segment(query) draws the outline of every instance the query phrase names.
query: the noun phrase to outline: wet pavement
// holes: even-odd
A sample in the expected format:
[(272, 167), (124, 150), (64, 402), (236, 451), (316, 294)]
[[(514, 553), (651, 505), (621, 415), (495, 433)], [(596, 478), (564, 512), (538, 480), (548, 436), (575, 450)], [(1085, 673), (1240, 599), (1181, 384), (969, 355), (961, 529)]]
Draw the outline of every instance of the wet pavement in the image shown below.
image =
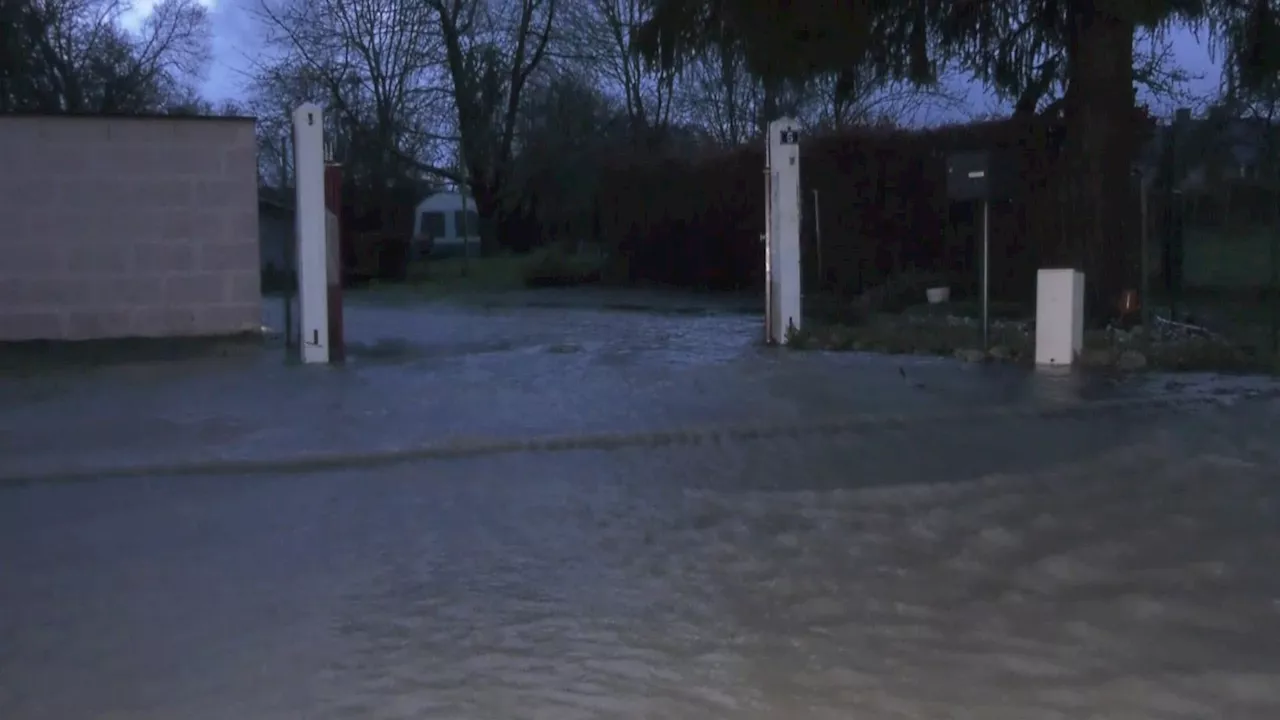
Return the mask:
[[(1123, 383), (929, 359), (795, 353), (758, 348), (759, 320), (727, 312), (608, 312), (561, 307), (353, 307), (347, 318), (353, 358), (345, 369), (287, 366), (276, 349), (239, 349), (209, 359), (58, 369), (0, 380), (0, 478), (236, 458), (279, 458), (314, 452), (363, 454), (462, 437), (512, 437), (797, 421), (869, 413), (935, 417), (864, 426), (849, 432), (702, 444), (496, 455), (324, 472), (168, 477), (147, 475), (94, 482), (0, 484), (0, 718), (775, 718), (1271, 718), (1280, 712), (1280, 583), (1271, 562), (1280, 548), (1280, 448), (1273, 440), (1280, 410), (1257, 379), (1153, 378)], [(996, 412), (1174, 392), (1221, 402), (1175, 410), (1113, 408), (1042, 418)]]

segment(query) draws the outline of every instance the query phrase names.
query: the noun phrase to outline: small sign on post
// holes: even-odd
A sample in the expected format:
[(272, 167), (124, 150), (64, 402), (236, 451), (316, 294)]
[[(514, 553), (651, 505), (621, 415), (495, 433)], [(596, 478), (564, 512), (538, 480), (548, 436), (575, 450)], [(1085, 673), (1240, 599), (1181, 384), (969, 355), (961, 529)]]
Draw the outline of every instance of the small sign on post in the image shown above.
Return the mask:
[(992, 192), (990, 157), (986, 152), (957, 153), (949, 157), (947, 165), (947, 193), (952, 201), (966, 202), (977, 201), (981, 207), (981, 319), (982, 347), (984, 351), (990, 350), (989, 288), (990, 284), (990, 248), (989, 209)]
[(779, 133), (779, 144), (784, 145), (795, 145), (799, 143), (799, 131), (791, 128), (784, 128)]
[(953, 154), (948, 160), (947, 169), (947, 188), (950, 199), (954, 201), (986, 201), (990, 200), (989, 156), (985, 151)]

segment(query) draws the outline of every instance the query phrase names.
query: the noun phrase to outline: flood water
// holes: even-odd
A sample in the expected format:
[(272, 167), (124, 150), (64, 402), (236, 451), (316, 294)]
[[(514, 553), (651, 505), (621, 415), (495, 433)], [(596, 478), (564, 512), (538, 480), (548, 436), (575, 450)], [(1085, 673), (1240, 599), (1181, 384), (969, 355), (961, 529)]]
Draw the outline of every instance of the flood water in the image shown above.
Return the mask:
[[(1280, 447), (1273, 441), (1280, 405), (1220, 392), (1223, 404), (1172, 411), (1110, 409), (1051, 418), (985, 416), (966, 422), (894, 422), (843, 433), (677, 446), (510, 454), (302, 474), (162, 477), (0, 485), (0, 718), (475, 718), (956, 718), (1273, 718), (1280, 715)], [(1009, 403), (1053, 403), (1094, 391), (1082, 380), (1029, 381), (926, 361), (768, 355), (743, 342), (735, 352), (676, 352), (655, 339), (646, 352), (607, 354), (634, 341), (592, 314), (529, 342), (578, 342), (579, 352), (532, 352), (518, 341), (503, 350), (426, 354), (326, 376), (345, 387), (342, 419), (378, 406), (369, 396), (420, 375), (419, 386), (472, 392), (500, 412), (501, 391), (481, 389), (505, 372), (534, 399), (511, 400), (526, 419), (500, 426), (512, 434), (534, 427), (572, 431), (575, 401), (594, 425), (626, 430), (691, 417), (699, 423), (802, 416), (804, 410), (871, 412), (898, 406), (921, 414), (988, 396)], [(129, 422), (183, 448), (196, 446), (201, 429), (144, 418), (166, 391), (177, 401), (220, 396), (209, 388), (253, 388), (277, 400), (269, 411), (224, 401), (187, 414), (244, 430), (214, 439), (216, 455), (266, 452), (253, 438), (284, 416), (281, 407), (315, 408), (286, 389), (329, 387), (302, 370), (253, 363), (196, 368), (88, 392), (88, 399), (139, 398), (116, 406), (122, 421), (100, 430), (129, 441)], [(40, 440), (56, 410), (72, 407), (65, 380), (0, 388), (34, 408), (25, 427), (10, 404), (0, 411), (7, 466), (55, 468), (48, 437), (19, 464), (15, 437)], [(321, 443), (355, 449), (387, 416), (433, 428), (431, 406), (387, 392), (391, 413), (322, 435)], [(68, 465), (121, 459), (70, 433), (63, 441)], [(697, 316), (636, 320), (688, 339)], [(90, 432), (106, 413), (90, 404), (80, 418), (66, 412), (68, 426)], [(601, 409), (590, 402), (607, 391), (647, 407)], [(539, 413), (537, 400), (571, 387), (585, 389)], [(73, 383), (85, 388), (128, 371), (117, 368)], [(296, 421), (296, 445), (325, 421)], [(476, 411), (458, 421), (500, 427)], [(901, 362), (923, 387), (901, 381)], [(145, 460), (140, 437), (129, 452)]]

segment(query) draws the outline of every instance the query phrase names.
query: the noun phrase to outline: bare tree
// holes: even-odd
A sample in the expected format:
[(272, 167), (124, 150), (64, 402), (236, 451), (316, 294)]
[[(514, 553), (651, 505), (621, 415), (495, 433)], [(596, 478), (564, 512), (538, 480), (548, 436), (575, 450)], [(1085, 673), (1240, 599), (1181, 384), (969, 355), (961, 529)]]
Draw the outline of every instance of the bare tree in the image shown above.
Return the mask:
[(759, 116), (763, 107), (764, 95), (762, 86), (747, 70), (745, 59), (737, 50), (728, 45), (722, 45), (703, 54), (692, 62), (686, 69), (680, 95), (684, 119), (704, 128), (721, 145), (728, 147), (738, 146), (756, 135)]
[[(266, 42), (283, 56), (275, 63), (260, 66), (255, 74), (255, 92), (262, 102), (275, 102), (277, 117), (285, 108), (279, 106), (309, 100), (328, 107), (334, 121), (340, 158), (349, 165), (349, 172), (365, 181), (366, 186), (383, 187), (412, 175), (411, 166), (430, 166), (430, 160), (441, 153), (440, 145), (455, 139), (435, 131), (450, 99), (451, 88), (441, 81), (441, 38), (429, 8), (416, 0), (262, 0), (256, 14), (264, 27)], [(448, 174), (448, 169), (429, 168), (440, 174)]]
[(650, 11), (646, 0), (587, 0), (567, 22), (577, 28), (575, 38), (579, 40), (590, 70), (600, 81), (604, 91), (620, 95), (633, 139), (641, 148), (661, 142), (671, 124), (678, 77), (676, 70), (646, 63), (635, 49), (635, 32), (648, 19)]
[[(499, 216), (506, 197), (521, 94), (547, 55), (558, 0), (263, 0), (258, 14), (267, 30), (268, 41), (284, 51), (294, 64), (304, 66), (325, 86), (326, 98), (317, 98), (335, 110), (351, 153), (372, 159), (372, 175), (387, 179), (424, 173), (453, 182), (465, 181), (474, 195), (484, 250), (493, 250)], [(465, 179), (455, 171), (459, 146), (466, 163)]]
[(719, 144), (730, 148), (766, 133), (769, 123), (783, 116), (802, 118), (811, 102), (811, 89), (806, 82), (774, 78), (767, 81), (751, 73), (741, 49), (732, 42), (713, 43), (684, 64), (679, 91), (683, 121), (702, 128)]
[(1135, 84), (1139, 87), (1141, 101), (1161, 114), (1171, 114), (1175, 108), (1201, 104), (1207, 98), (1198, 98), (1190, 91), (1190, 83), (1203, 78), (1199, 75), (1192, 73), (1178, 63), (1173, 41), (1168, 35), (1168, 28), (1161, 28), (1139, 30), (1134, 41), (1134, 65)]
[(438, 24), (444, 55), (444, 65), (454, 95), (457, 128), (467, 169), (466, 183), (472, 191), (479, 219), (482, 253), (494, 252), (506, 211), (514, 204), (511, 166), (523, 91), (546, 58), (557, 14), (558, 0), (424, 0)]
[(291, 187), (294, 183), (294, 169), (291, 137), (293, 111), (302, 103), (323, 101), (329, 94), (328, 86), (320, 75), (304, 64), (293, 61), (287, 58), (261, 67), (253, 76), (247, 89), (248, 107), (257, 120), (256, 125), (260, 182), (271, 187)]
[(529, 89), (522, 103), (512, 184), (521, 188), (520, 194), (547, 234), (541, 241), (567, 240), (581, 244), (592, 232), (594, 194), (599, 182), (602, 160), (617, 158), (617, 152), (631, 149), (633, 138), (629, 117), (600, 89), (592, 76), (563, 74)]
[(130, 76), (145, 83), (153, 83), (166, 90), (177, 91), (181, 88), (189, 89), (192, 82), (202, 78), (211, 57), (211, 28), (207, 10), (196, 0), (165, 0), (153, 6), (139, 33), (130, 36), (134, 51), (132, 61), (129, 65)]
[(902, 81), (896, 81), (877, 74), (874, 68), (864, 67), (835, 74), (826, 74), (816, 78), (807, 85), (808, 96), (803, 115), (817, 129), (838, 131), (858, 126), (877, 125), (912, 126), (927, 124), (940, 113), (960, 109), (964, 100), (943, 80), (928, 86)]
[(5, 60), (0, 72), (0, 110), (37, 110), (47, 112), (154, 112), (163, 110), (175, 98), (189, 97), (210, 58), (210, 27), (206, 9), (195, 0), (166, 0), (154, 6), (138, 32), (129, 32), (120, 21), (133, 7), (122, 0), (0, 0), (0, 18), (6, 31), (0, 35), (0, 54)]

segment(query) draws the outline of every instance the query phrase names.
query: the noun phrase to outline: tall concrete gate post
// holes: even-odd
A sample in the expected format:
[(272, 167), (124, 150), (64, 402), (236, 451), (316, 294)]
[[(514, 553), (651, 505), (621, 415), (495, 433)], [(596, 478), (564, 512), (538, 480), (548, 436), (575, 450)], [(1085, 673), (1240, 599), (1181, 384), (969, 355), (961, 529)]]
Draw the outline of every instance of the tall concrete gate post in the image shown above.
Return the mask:
[(329, 313), (324, 168), (323, 121), (322, 111), (317, 105), (308, 103), (298, 107), (293, 116), (296, 199), (297, 268), (300, 312), (300, 342), (302, 361), (309, 364), (330, 362)]
[(768, 307), (766, 311), (767, 338), (770, 343), (786, 344), (789, 327), (797, 331), (801, 328), (800, 203), (800, 177), (799, 124), (796, 120), (783, 117), (769, 124), (766, 161), (769, 180), (768, 184), (766, 242), (767, 246), (766, 273)]

